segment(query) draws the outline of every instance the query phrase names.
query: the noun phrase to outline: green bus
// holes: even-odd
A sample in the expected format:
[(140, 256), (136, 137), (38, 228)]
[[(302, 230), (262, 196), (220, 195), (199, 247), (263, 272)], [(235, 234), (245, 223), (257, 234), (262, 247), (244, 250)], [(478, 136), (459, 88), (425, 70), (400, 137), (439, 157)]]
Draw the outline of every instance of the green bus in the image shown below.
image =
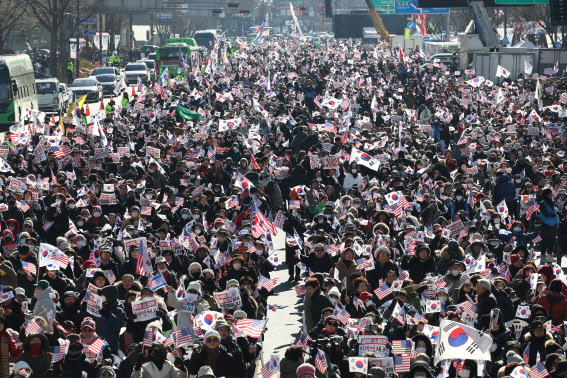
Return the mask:
[[(156, 52), (156, 68), (158, 72), (157, 77), (162, 74), (161, 69), (168, 69), (170, 77), (174, 77), (177, 76), (178, 72), (180, 53), (185, 57), (187, 57), (187, 62), (190, 67), (189, 72), (194, 72), (199, 69), (200, 61), (200, 51), (198, 45), (189, 45), (184, 42), (170, 42), (172, 43), (167, 43), (162, 47), (158, 48)], [(192, 40), (191, 38), (186, 40)]]
[(0, 131), (7, 131), (11, 125), (13, 125), (20, 121), (21, 113), (23, 109), (38, 109), (38, 104), (33, 66), (30, 57), (24, 53), (17, 55), (6, 55), (0, 56)]
[(176, 38), (172, 39), (166, 39), (164, 45), (166, 45), (172, 43), (184, 43), (188, 45), (188, 46), (192, 46), (197, 47), (197, 43), (194, 38)]

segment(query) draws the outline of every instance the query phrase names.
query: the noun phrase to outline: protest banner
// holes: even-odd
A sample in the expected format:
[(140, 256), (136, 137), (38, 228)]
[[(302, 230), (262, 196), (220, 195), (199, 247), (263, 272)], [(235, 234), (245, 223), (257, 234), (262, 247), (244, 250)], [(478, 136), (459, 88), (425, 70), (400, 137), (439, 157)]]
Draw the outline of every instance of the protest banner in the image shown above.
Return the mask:
[(230, 309), (236, 307), (238, 307), (242, 305), (240, 294), (238, 288), (231, 288), (222, 292), (217, 292), (213, 293), (216, 302), (219, 308), (225, 309)]
[(156, 299), (152, 297), (148, 297), (138, 301), (132, 302), (132, 311), (136, 317), (135, 322), (139, 322), (149, 320), (157, 317), (155, 313), (159, 310), (158, 304)]
[(366, 352), (374, 352), (377, 356), (382, 357), (386, 357), (389, 355), (388, 344), (388, 339), (386, 336), (364, 335), (359, 335), (359, 356), (363, 356)]
[(198, 295), (190, 293), (185, 293), (185, 297), (181, 300), (181, 307), (180, 311), (182, 312), (191, 313), (191, 314), (195, 313), (195, 307), (196, 307), (193, 303), (198, 301)]

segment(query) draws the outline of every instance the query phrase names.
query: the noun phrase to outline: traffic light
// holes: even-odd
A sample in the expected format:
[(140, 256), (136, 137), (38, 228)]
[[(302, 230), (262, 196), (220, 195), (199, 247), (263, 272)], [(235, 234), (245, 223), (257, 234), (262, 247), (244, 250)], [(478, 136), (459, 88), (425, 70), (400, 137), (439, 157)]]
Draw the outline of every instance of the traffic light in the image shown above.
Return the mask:
[(322, 14), (318, 13), (317, 12), (317, 16), (320, 16)]
[(324, 8), (326, 17), (328, 18), (332, 18), (333, 14), (333, 7), (332, 9), (333, 4), (333, 0), (325, 0), (325, 6)]
[(148, 29), (146, 32), (146, 41), (149, 41), (150, 39), (150, 32)]
[(301, 11), (300, 16), (303, 16), (303, 13)]
[(298, 5), (297, 10), (298, 11), (302, 10), (301, 9)]

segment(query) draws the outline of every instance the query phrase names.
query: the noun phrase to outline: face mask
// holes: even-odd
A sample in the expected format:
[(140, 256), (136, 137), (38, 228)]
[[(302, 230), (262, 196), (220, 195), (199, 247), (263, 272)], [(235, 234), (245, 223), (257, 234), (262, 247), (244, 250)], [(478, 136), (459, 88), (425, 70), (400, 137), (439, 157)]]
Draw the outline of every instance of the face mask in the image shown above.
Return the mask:
[(353, 173), (357, 173), (357, 169), (355, 168), (350, 171)]
[(81, 227), (84, 225), (84, 221), (78, 221), (77, 224), (80, 228)]
[(167, 269), (168, 268), (164, 268), (162, 269), (158, 269), (160, 273), (162, 273), (166, 271)]
[(378, 260), (380, 263), (384, 263), (388, 261), (388, 257), (379, 257)]
[(189, 218), (189, 214), (184, 213), (183, 215), (182, 213), (182, 219), (186, 220), (187, 219)]
[(131, 213), (132, 217), (136, 217), (140, 214), (137, 212), (133, 212)]
[(416, 347), (415, 350), (417, 354), (426, 353), (426, 347)]
[(462, 370), (464, 371), (458, 373), (458, 377), (467, 378), (470, 376), (470, 371), (466, 370)]
[(101, 216), (101, 212), (95, 212), (92, 214), (96, 217), (100, 217)]
[(13, 239), (11, 237), (7, 237), (6, 236), (5, 241), (8, 243), (12, 242)]
[(146, 198), (148, 199), (152, 199), (153, 198), (153, 194), (146, 194)]
[(200, 235), (201, 233), (201, 229), (196, 229), (195, 232), (196, 235)]
[(151, 169), (150, 168), (149, 173), (153, 174), (155, 172), (153, 171), (155, 170)]
[(292, 211), (292, 215), (295, 217), (299, 216), (298, 215), (297, 211), (293, 210), (295, 211)]
[(449, 297), (443, 296), (438, 297), (439, 300), (444, 303), (447, 302), (448, 298)]
[(195, 175), (190, 175), (190, 178), (193, 179), (197, 176)]
[(14, 232), (15, 228), (14, 226), (9, 226), (8, 229), (13, 232)]
[(451, 270), (451, 274), (454, 276), (456, 276), (461, 272), (458, 270)]
[(71, 203), (67, 206), (71, 209), (73, 209), (77, 206), (73, 203)]
[[(62, 203), (61, 202), (61, 199), (57, 199), (54, 201), (58, 204)], [(16, 203), (11, 203), (10, 201), (9, 206), (14, 206), (15, 204)]]
[(324, 221), (324, 219), (319, 219), (318, 222), (320, 224), (322, 224)]
[(155, 350), (154, 350), (151, 356), (152, 362), (156, 363), (158, 365), (163, 365), (164, 361), (165, 362), (167, 355), (167, 351), (166, 353), (165, 349), (157, 349)]
[(77, 243), (77, 247), (81, 248), (84, 247), (85, 243), (85, 241), (78, 241)]
[(116, 246), (115, 248), (114, 246), (114, 251), (116, 252), (120, 252), (122, 251), (122, 247), (120, 246)]
[(193, 278), (199, 278), (201, 274), (199, 273), (201, 272), (192, 272), (191, 274)]
[(515, 182), (519, 184), (521, 183), (521, 179), (516, 179)]
[(317, 181), (320, 182), (322, 182), (322, 178), (321, 177), (317, 177)]
[(522, 228), (520, 227), (515, 227), (514, 226), (513, 231), (518, 232), (522, 231)]
[(456, 196), (456, 198), (459, 202), (460, 201), (463, 199), (463, 196)]
[(324, 214), (327, 219), (330, 219), (332, 215), (333, 214)]
[(427, 376), (425, 374), (417, 373), (415, 375), (414, 373), (414, 378), (427, 378)]
[(30, 343), (29, 347), (32, 352), (38, 352), (41, 348), (42, 344), (41, 342), (37, 343), (37, 342), (35, 343)]
[(338, 298), (331, 297), (329, 298), (332, 304), (335, 305), (338, 303)]
[(238, 150), (238, 148), (237, 147), (233, 147), (233, 149), (236, 153)]
[(241, 269), (241, 263), (233, 263), (233, 268), (237, 271)]
[(191, 216), (195, 219), (198, 219), (199, 217), (199, 215), (198, 214), (194, 214)]

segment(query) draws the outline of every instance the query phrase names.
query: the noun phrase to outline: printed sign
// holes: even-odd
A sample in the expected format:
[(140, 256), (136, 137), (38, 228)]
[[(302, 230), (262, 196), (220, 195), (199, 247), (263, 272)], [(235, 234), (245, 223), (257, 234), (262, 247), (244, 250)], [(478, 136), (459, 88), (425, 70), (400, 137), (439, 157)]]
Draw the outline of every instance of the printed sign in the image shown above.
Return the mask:
[(156, 318), (155, 313), (159, 310), (156, 298), (149, 297), (132, 303), (132, 310), (136, 317), (135, 322), (145, 321), (151, 319)]
[(92, 315), (98, 317), (100, 316), (100, 310), (102, 307), (102, 297), (97, 294), (90, 292), (86, 302), (87, 304), (87, 312)]
[(394, 366), (393, 359), (392, 357), (389, 357), (385, 358), (368, 358), (368, 369), (375, 366), (381, 367), (384, 370), (386, 378), (392, 377), (394, 373)]
[(241, 306), (242, 302), (241, 301), (240, 293), (238, 288), (232, 288), (222, 292), (213, 293), (216, 302), (219, 307), (223, 309), (227, 308), (227, 309)]
[(198, 301), (198, 295), (190, 293), (186, 293), (184, 298), (181, 301), (181, 307), (180, 311), (182, 312), (191, 313), (191, 314), (195, 313), (195, 305), (192, 303)]
[(377, 355), (375, 356), (386, 357), (389, 355), (388, 346), (388, 338), (385, 336), (363, 335), (359, 335), (359, 356), (363, 356), (366, 352), (373, 352)]

